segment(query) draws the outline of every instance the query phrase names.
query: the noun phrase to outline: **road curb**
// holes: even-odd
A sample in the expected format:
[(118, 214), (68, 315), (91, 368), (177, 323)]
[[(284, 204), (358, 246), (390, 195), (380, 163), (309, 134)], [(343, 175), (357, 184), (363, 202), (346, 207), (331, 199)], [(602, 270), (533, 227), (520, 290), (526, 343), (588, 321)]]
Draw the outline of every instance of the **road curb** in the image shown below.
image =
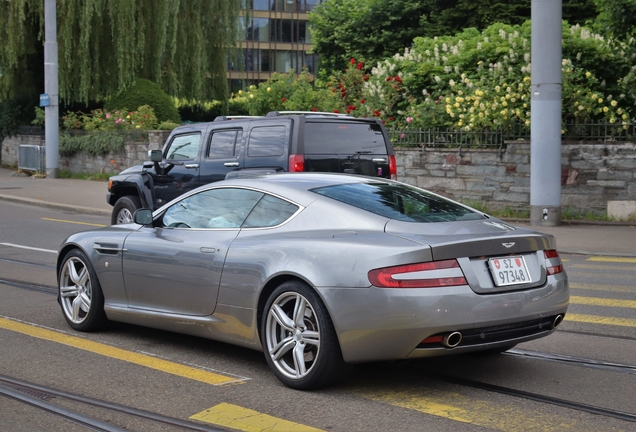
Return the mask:
[(56, 203), (36, 199), (17, 197), (9, 195), (4, 195), (0, 194), (0, 200), (3, 200), (18, 203), (37, 206), (78, 213), (102, 216), (110, 216), (112, 211), (87, 207)]

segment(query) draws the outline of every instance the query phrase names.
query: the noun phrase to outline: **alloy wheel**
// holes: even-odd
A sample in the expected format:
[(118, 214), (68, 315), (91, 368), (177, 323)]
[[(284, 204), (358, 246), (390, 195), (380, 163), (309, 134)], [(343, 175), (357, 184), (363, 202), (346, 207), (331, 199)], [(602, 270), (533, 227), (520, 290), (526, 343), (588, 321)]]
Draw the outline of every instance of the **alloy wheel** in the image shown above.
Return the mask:
[(86, 319), (90, 310), (92, 298), (92, 285), (89, 271), (85, 263), (80, 259), (76, 257), (71, 257), (66, 262), (60, 276), (60, 297), (63, 310), (66, 316), (72, 323), (79, 324), (83, 323)]

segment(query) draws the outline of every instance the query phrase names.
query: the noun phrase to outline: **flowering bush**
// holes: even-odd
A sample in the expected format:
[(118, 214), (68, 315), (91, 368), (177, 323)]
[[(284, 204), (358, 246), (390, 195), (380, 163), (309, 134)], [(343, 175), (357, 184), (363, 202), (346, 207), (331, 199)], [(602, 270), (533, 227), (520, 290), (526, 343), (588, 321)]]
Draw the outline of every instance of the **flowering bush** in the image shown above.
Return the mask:
[[(413, 47), (382, 61), (370, 69), (359, 59), (351, 58), (348, 68), (342, 73), (312, 83), (308, 75), (278, 75), (269, 81), (247, 91), (250, 113), (262, 115), (270, 110), (313, 110), (346, 113), (358, 117), (379, 117), (390, 127), (424, 127), (451, 126), (467, 130), (484, 127), (500, 127), (512, 123), (529, 125), (531, 96), (530, 21), (519, 26), (495, 24), (480, 32), (475, 29), (468, 29), (458, 35), (435, 38), (415, 38)], [(630, 111), (636, 97), (636, 68), (632, 68), (626, 47), (615, 41), (609, 41), (578, 25), (570, 27), (564, 22), (563, 31), (562, 95), (563, 120), (586, 121), (590, 120), (624, 124), (629, 121)]]
[(89, 131), (117, 131), (140, 130), (151, 130), (157, 128), (158, 122), (153, 110), (150, 106), (146, 105), (140, 107), (135, 111), (120, 110), (108, 111), (100, 109), (93, 110), (88, 114), (80, 112), (77, 113), (69, 112), (61, 118), (65, 129), (83, 129)]

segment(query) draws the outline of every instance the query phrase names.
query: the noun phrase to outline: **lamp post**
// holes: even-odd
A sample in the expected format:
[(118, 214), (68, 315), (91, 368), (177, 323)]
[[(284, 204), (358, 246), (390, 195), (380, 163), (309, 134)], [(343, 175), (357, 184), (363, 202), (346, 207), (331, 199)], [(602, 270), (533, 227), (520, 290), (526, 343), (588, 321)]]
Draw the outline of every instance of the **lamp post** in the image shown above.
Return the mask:
[(530, 196), (530, 223), (535, 226), (556, 226), (561, 224), (561, 119), (562, 81), (561, 72), (562, 50), (562, 0), (532, 0), (531, 5), (531, 93), (531, 163)]
[(59, 178), (59, 114), (58, 81), (58, 53), (56, 19), (56, 0), (44, 0), (44, 18), (45, 30), (44, 53), (45, 93), (48, 96), (48, 105), (45, 106), (45, 140), (46, 162), (46, 177)]

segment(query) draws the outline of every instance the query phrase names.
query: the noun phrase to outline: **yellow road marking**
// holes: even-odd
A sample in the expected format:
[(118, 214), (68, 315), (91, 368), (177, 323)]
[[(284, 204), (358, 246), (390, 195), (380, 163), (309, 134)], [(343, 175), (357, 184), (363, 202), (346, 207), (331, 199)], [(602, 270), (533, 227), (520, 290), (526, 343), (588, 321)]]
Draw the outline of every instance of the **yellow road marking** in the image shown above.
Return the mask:
[(108, 225), (91, 223), (77, 221), (48, 218), (41, 218), (42, 220), (58, 222), (68, 223), (84, 225), (100, 227), (104, 227)]
[(565, 321), (585, 323), (598, 324), (617, 326), (626, 327), (636, 327), (636, 319), (619, 318), (589, 315), (575, 314), (568, 313), (565, 317)]
[(398, 391), (386, 390), (388, 391), (370, 392), (364, 391), (360, 393), (362, 397), (376, 401), (400, 407), (451, 420), (497, 430), (512, 432), (533, 430), (550, 431), (582, 431), (587, 429), (583, 423), (572, 420), (566, 420), (560, 416), (502, 405), (495, 402), (490, 402), (456, 393), (436, 390)]
[(636, 287), (632, 287), (623, 285), (601, 285), (581, 283), (570, 282), (570, 288), (575, 289), (593, 290), (602, 291), (626, 292), (631, 293), (636, 293)]
[(630, 266), (614, 266), (610, 265), (588, 264), (574, 264), (568, 267), (568, 269), (573, 268), (590, 269), (605, 270), (628, 271), (636, 271), (636, 267)]
[(235, 405), (226, 403), (222, 403), (194, 415), (189, 418), (242, 431), (252, 432), (275, 431), (314, 432), (319, 432), (322, 430), (278, 418), (249, 409)]
[(614, 279), (623, 279), (634, 280), (636, 276), (628, 274), (620, 274), (598, 273), (582, 273), (576, 272), (576, 278), (591, 278), (611, 280)]
[(62, 344), (112, 358), (143, 366), (160, 371), (213, 385), (232, 383), (243, 383), (244, 381), (238, 378), (223, 375), (184, 365), (153, 357), (149, 355), (141, 354), (114, 347), (109, 345), (73, 336), (0, 317), (0, 328), (2, 328), (38, 338)]
[(574, 304), (578, 304), (600, 306), (612, 307), (625, 308), (636, 308), (636, 300), (627, 300), (613, 299), (592, 297), (574, 296), (570, 296), (570, 303)]
[(636, 258), (626, 257), (598, 257), (594, 256), (596, 257), (591, 257), (587, 259), (587, 261), (606, 262), (632, 263), (636, 263)]

